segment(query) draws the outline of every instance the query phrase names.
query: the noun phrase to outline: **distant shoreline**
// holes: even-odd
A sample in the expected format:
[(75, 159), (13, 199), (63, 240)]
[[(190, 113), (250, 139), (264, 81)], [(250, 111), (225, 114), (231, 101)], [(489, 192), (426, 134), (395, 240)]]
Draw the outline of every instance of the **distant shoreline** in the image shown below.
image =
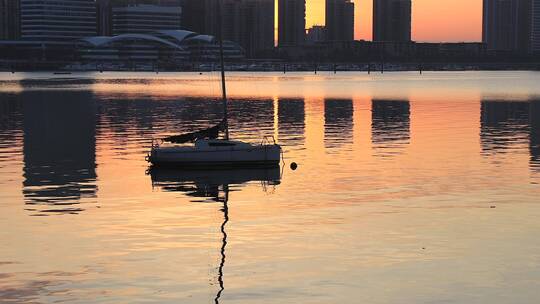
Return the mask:
[[(394, 72), (471, 71), (540, 71), (540, 62), (512, 63), (500, 63), (496, 62), (482, 63), (396, 63), (392, 62), (384, 63), (377, 62), (367, 63), (324, 63), (302, 62), (291, 63), (283, 62), (244, 62), (226, 63), (226, 70), (232, 72), (279, 72), (283, 73), (294, 72), (361, 72), (371, 73)], [(176, 66), (143, 62), (137, 63), (72, 63), (68, 64), (19, 62), (15, 63), (0, 62), (0, 72), (57, 72), (61, 73), (84, 72), (210, 72), (219, 70), (219, 64), (213, 63), (196, 63), (189, 65)]]

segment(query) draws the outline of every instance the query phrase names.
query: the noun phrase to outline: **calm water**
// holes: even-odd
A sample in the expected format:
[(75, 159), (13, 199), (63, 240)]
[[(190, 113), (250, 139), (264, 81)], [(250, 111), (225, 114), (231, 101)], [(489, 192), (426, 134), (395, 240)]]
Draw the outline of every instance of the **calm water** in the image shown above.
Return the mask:
[(453, 73), (328, 74), (231, 73), (229, 79), (232, 137), (257, 142), (265, 135), (273, 135), (285, 148), (285, 162), (297, 161), (299, 170), (251, 170), (216, 172), (149, 171), (144, 157), (153, 138), (209, 126), (221, 120), (217, 74), (137, 74), (121, 73), (54, 75), (47, 73), (17, 74), (0, 73), (0, 303), (485, 303), (536, 303), (540, 302), (540, 104), (540, 73), (523, 72), (467, 72)]

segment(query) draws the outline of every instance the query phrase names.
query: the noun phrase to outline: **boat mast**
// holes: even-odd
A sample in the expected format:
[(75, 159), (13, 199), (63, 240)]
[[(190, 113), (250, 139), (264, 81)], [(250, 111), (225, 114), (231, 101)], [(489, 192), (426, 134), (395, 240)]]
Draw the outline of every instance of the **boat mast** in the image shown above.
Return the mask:
[(219, 48), (221, 68), (221, 76), (222, 96), (224, 111), (225, 135), (225, 140), (229, 140), (228, 116), (228, 104), (226, 88), (225, 72), (224, 61), (223, 38), (223, 30), (222, 3), (221, 5), (222, 0), (217, 0), (218, 12), (219, 39)]

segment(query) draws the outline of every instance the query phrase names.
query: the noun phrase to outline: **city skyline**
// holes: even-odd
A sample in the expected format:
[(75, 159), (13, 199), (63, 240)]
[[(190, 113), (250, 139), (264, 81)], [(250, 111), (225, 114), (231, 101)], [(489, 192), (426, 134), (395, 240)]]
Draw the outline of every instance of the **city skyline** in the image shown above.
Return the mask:
[[(473, 42), (482, 40), (482, 0), (441, 0), (437, 1), (429, 0), (412, 0), (412, 38), (414, 41), (427, 42)], [(372, 40), (372, 24), (373, 0), (355, 0), (355, 40)], [(306, 0), (307, 4), (306, 13), (306, 27), (309, 28), (314, 25), (324, 25), (325, 21), (325, 0)], [(459, 19), (459, 23), (454, 22)], [(445, 6), (440, 5), (444, 2)]]
[[(412, 4), (412, 40), (422, 42), (443, 42), (482, 41), (482, 0), (465, 0), (445, 1), (444, 5), (440, 5), (441, 1), (434, 2), (429, 0), (415, 0)], [(357, 40), (372, 40), (373, 4), (373, 0), (355, 0), (355, 33), (354, 38)], [(325, 0), (306, 0), (306, 29), (316, 25), (325, 25)], [(275, 24), (275, 31), (277, 35), (277, 11), (276, 9)], [(278, 1), (276, 1), (276, 8), (277, 10)], [(459, 19), (459, 23), (454, 21)]]

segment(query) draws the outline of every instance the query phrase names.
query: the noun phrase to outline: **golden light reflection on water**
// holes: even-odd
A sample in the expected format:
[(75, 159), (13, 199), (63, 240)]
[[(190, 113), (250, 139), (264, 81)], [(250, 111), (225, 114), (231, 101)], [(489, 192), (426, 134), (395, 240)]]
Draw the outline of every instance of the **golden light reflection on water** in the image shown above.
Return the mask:
[[(2, 95), (0, 139), (0, 241), (7, 246), (0, 247), (0, 295), (3, 299), (33, 302), (130, 302), (139, 299), (160, 303), (176, 300), (188, 303), (212, 302), (220, 289), (219, 278), (225, 282), (221, 302), (379, 303), (452, 301), (462, 303), (494, 303), (525, 302), (537, 298), (534, 287), (539, 278), (538, 201), (540, 171), (538, 167), (538, 74), (514, 73), (434, 73), (421, 76), (409, 73), (367, 76), (362, 74), (314, 75), (302, 73), (292, 75), (233, 73), (230, 77), (232, 136), (257, 142), (261, 135), (274, 135), (285, 148), (286, 163), (299, 162), (299, 169), (293, 172), (286, 167), (277, 185), (257, 180), (269, 172), (190, 175), (186, 172), (149, 176), (144, 156), (152, 139), (219, 121), (219, 85), (207, 76), (194, 81), (191, 74), (160, 74), (137, 80), (138, 74), (106, 74), (87, 82), (35, 83), (29, 88)], [(220, 277), (223, 213), (223, 182), (240, 178), (250, 182), (245, 184), (230, 182), (226, 258)], [(72, 147), (94, 147), (89, 154)], [(217, 179), (218, 188), (203, 178)]]

